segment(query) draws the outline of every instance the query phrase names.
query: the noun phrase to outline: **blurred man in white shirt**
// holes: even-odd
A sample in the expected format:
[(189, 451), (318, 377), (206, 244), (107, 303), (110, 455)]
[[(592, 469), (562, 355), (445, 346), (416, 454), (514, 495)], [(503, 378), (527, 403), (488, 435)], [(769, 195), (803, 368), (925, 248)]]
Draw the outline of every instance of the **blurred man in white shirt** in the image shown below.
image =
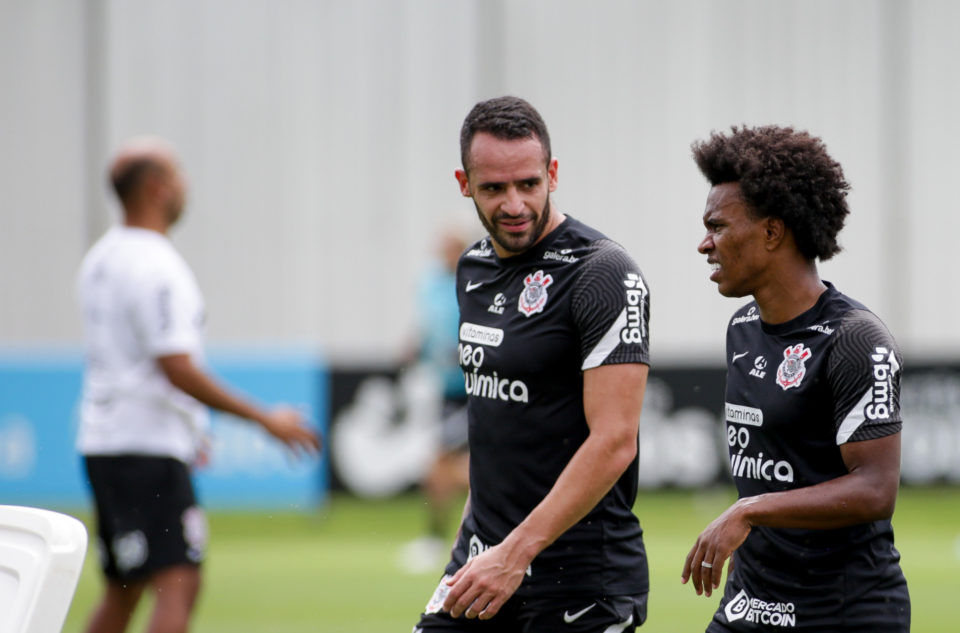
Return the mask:
[(256, 422), (293, 450), (318, 453), (322, 442), (295, 408), (280, 407), (267, 411), (226, 389), (203, 368), (204, 300), (193, 273), (166, 236), (169, 229), (181, 216), (186, 202), (186, 185), (174, 149), (160, 138), (142, 137), (125, 142), (114, 159), (108, 176), (124, 211), (123, 223), (110, 229), (86, 254), (77, 282), (84, 323), (86, 364), (77, 447), (84, 459), (95, 500), (101, 560), (106, 578), (106, 590), (87, 627), (91, 633), (123, 632), (145, 588), (153, 587), (156, 599), (149, 627), (150, 633), (186, 631), (200, 584), (200, 568), (207, 540), (206, 518), (195, 501), (189, 467), (202, 457), (210, 407)]

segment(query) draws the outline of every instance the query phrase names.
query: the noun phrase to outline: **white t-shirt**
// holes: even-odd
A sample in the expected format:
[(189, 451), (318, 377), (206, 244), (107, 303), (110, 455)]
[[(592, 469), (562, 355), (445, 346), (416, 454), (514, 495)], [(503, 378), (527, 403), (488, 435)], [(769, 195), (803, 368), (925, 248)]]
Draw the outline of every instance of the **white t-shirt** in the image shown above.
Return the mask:
[(171, 384), (155, 359), (162, 356), (187, 353), (198, 366), (203, 364), (204, 301), (193, 273), (165, 235), (147, 229), (119, 226), (110, 229), (91, 249), (83, 260), (78, 279), (78, 293), (83, 314), (86, 360), (77, 449), (84, 455), (140, 454), (170, 456), (189, 463), (195, 458), (200, 443), (208, 428), (208, 408)]

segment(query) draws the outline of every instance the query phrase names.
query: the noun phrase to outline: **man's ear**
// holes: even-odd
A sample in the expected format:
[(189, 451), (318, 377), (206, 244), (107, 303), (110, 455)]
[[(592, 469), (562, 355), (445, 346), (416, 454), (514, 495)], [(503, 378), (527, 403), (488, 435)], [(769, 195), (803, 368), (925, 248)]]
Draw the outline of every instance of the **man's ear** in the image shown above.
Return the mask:
[(547, 166), (548, 182), (548, 186), (550, 193), (556, 190), (558, 186), (558, 161), (556, 157), (552, 157)]
[(472, 197), (469, 186), (469, 181), (467, 173), (464, 169), (456, 169), (455, 174), (456, 180), (458, 181), (461, 193), (465, 197)]
[(766, 248), (771, 251), (774, 250), (780, 246), (787, 234), (787, 228), (782, 218), (774, 216), (769, 216), (763, 219), (763, 224)]

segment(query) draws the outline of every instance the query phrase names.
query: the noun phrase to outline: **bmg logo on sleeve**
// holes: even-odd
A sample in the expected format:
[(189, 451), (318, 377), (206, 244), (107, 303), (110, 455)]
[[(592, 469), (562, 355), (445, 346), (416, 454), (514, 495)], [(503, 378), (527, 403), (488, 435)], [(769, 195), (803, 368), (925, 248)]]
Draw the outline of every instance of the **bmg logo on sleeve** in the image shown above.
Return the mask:
[(626, 313), (626, 326), (621, 331), (621, 339), (623, 343), (642, 343), (646, 333), (646, 326), (644, 314), (644, 301), (648, 292), (641, 276), (636, 273), (627, 273), (626, 277), (623, 282), (626, 289), (626, 298), (627, 302)]
[(901, 369), (894, 353), (883, 346), (877, 346), (871, 356), (873, 364), (872, 374), (873, 380), (871, 395), (871, 402), (865, 407), (865, 414), (869, 420), (887, 419), (891, 416), (893, 404), (892, 397), (894, 376)]

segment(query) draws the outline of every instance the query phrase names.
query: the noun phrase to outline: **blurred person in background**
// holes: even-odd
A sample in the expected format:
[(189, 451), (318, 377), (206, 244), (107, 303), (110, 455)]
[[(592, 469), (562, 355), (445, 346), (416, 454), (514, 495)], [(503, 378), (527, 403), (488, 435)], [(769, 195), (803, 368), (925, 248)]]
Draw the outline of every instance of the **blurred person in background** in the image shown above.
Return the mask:
[(648, 371), (649, 292), (638, 267), (620, 245), (556, 208), (549, 195), (557, 188), (558, 160), (552, 156), (548, 131), (540, 115), (529, 103), (514, 96), (479, 102), (466, 117), (461, 132), (462, 169), (455, 171), (462, 195), (472, 199), (488, 236), (472, 245), (459, 261), (456, 283), (460, 313), (460, 360), (468, 396), (470, 491), (451, 559), (415, 630), (435, 632), (475, 631), (570, 632), (632, 631), (645, 620), (648, 579), (642, 531), (632, 508), (638, 488), (638, 427)]
[(736, 311), (727, 328), (727, 375), (725, 412), (731, 471), (740, 498), (701, 532), (684, 563), (681, 580), (708, 597), (720, 584), (725, 561), (730, 560), (723, 596), (707, 632), (773, 630), (904, 633), (910, 629), (910, 600), (890, 522), (898, 492), (902, 425), (899, 403), (902, 357), (894, 338), (876, 315), (819, 277), (816, 260), (826, 260), (841, 250), (836, 239), (848, 215), (847, 184), (840, 165), (829, 156), (821, 139), (788, 127), (739, 127), (693, 145), (694, 160), (711, 185), (703, 217), (706, 234), (697, 249), (714, 269), (710, 277), (722, 295), (754, 299)]
[(414, 573), (439, 569), (449, 554), (448, 534), (451, 506), (469, 487), (469, 453), (467, 445), (467, 420), (464, 375), (459, 365), (458, 342), (459, 312), (457, 302), (455, 274), (458, 260), (466, 248), (466, 240), (456, 228), (442, 230), (438, 239), (437, 257), (422, 273), (417, 286), (418, 316), (417, 348), (410, 362), (425, 367), (438, 385), (441, 401), (438, 424), (438, 451), (420, 484), (427, 501), (427, 534), (405, 545), (401, 553), (401, 563), (404, 568)]
[(125, 142), (112, 162), (108, 177), (123, 209), (123, 223), (110, 229), (88, 252), (79, 271), (78, 290), (84, 324), (86, 362), (77, 448), (82, 455), (95, 501), (98, 541), (106, 584), (105, 591), (87, 626), (90, 633), (123, 632), (144, 590), (151, 586), (156, 600), (148, 629), (149, 633), (186, 632), (201, 582), (200, 567), (208, 540), (206, 519), (194, 496), (190, 467), (205, 458), (208, 406), (255, 422), (294, 451), (319, 452), (320, 440), (297, 410), (285, 406), (266, 411), (224, 388), (204, 369), (203, 332), (205, 316), (203, 298), (191, 270), (166, 235), (182, 214), (186, 199), (186, 183), (173, 148), (160, 138), (140, 137)]

